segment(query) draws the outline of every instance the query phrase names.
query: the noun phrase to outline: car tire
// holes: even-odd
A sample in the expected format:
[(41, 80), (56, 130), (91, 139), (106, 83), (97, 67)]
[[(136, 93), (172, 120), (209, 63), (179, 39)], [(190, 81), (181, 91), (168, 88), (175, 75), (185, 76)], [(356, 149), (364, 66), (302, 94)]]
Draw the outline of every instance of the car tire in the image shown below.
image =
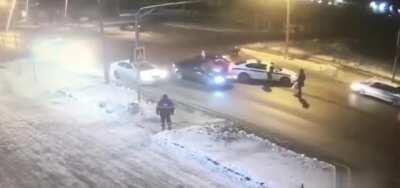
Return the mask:
[(289, 78), (285, 77), (283, 77), (280, 79), (280, 83), (284, 86), (290, 86), (291, 82)]
[(392, 105), (396, 106), (400, 106), (400, 100), (396, 99), (393, 99), (391, 103), (392, 103)]
[(238, 81), (242, 83), (248, 83), (249, 82), (251, 78), (250, 77), (247, 73), (240, 73), (238, 76)]
[(118, 72), (116, 71), (114, 71), (113, 74), (115, 79), (120, 80), (121, 78)]

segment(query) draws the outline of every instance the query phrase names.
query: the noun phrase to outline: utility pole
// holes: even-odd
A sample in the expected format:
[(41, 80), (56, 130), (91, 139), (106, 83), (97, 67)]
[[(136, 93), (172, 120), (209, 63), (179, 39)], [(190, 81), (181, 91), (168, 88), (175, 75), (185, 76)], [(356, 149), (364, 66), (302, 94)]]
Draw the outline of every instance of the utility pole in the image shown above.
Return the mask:
[(290, 34), (290, 28), (291, 30), (290, 25), (291, 25), (290, 22), (290, 13), (291, 11), (290, 0), (286, 0), (286, 30), (285, 49), (285, 53), (284, 55), (286, 60), (288, 59), (289, 55), (289, 50)]
[(396, 40), (395, 55), (393, 64), (392, 69), (392, 76), (391, 81), (394, 82), (396, 77), (397, 71), (397, 66), (399, 59), (400, 42), (400, 27), (398, 31), (397, 30)]
[[(65, 0), (64, 11), (64, 17), (66, 18), (68, 16), (68, 12), (69, 0)], [(98, 4), (99, 2), (99, 0), (98, 0)]]
[(105, 43), (104, 31), (103, 12), (103, 6), (104, 0), (97, 0), (98, 4), (99, 23), (100, 30), (101, 44), (101, 60), (103, 64), (103, 69), (104, 79), (106, 84), (109, 84), (109, 66), (107, 60), (106, 62), (106, 57), (105, 52), (106, 54)]
[(30, 1), (28, 0), (26, 0), (25, 11), (25, 15), (27, 19), (29, 12), (29, 5)]
[[(141, 101), (141, 97), (142, 93), (141, 86), (141, 82), (140, 75), (141, 67), (140, 63), (146, 63), (144, 62), (138, 62), (138, 58), (137, 54), (136, 54), (140, 44), (140, 19), (150, 13), (154, 10), (158, 8), (168, 7), (182, 5), (193, 4), (197, 3), (204, 2), (204, 0), (191, 0), (187, 1), (175, 2), (170, 3), (166, 3), (141, 7), (136, 13), (134, 22), (135, 26), (135, 39), (133, 45), (133, 50), (131, 56), (130, 63), (135, 65), (132, 66), (136, 66), (137, 89), (137, 100), (140, 105)], [(146, 12), (143, 11), (148, 11)]]
[(13, 17), (16, 4), (16, 0), (13, 0), (10, 8), (7, 20), (6, 27), (6, 32), (8, 32), (11, 26), (12, 18)]

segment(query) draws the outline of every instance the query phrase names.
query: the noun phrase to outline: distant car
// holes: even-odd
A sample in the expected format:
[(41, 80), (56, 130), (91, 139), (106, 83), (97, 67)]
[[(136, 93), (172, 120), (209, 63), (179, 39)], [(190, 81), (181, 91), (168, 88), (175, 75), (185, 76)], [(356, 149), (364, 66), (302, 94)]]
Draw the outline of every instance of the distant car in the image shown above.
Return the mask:
[[(140, 65), (140, 78), (141, 84), (148, 85), (150, 85), (167, 79), (169, 74), (169, 72), (165, 69), (158, 68), (156, 65), (146, 63)], [(117, 80), (130, 81), (137, 81), (137, 76), (136, 67), (132, 66), (129, 62), (129, 60), (123, 60), (112, 63), (110, 66), (110, 73), (113, 78)]]
[(199, 82), (204, 84), (209, 87), (227, 87), (232, 86), (231, 82), (228, 78), (228, 72), (229, 62), (222, 57), (208, 54), (206, 57), (198, 56), (191, 58), (185, 60), (180, 62), (173, 65), (174, 74), (177, 79), (185, 79)]
[[(267, 81), (267, 74), (269, 69), (271, 65), (271, 62), (265, 62), (255, 59), (250, 59), (248, 60), (244, 60), (232, 65), (230, 68), (230, 77), (239, 81), (240, 82), (248, 82), (252, 80), (258, 80)], [(286, 69), (280, 68), (274, 65), (274, 70), (272, 74), (272, 81), (279, 82), (284, 85), (290, 85), (295, 82), (297, 78), (297, 74), (294, 72)]]
[(351, 85), (351, 89), (352, 91), (362, 95), (374, 97), (398, 106), (400, 106), (400, 87), (391, 83), (390, 83), (383, 81), (373, 79), (369, 79), (369, 80), (358, 82), (356, 82)]

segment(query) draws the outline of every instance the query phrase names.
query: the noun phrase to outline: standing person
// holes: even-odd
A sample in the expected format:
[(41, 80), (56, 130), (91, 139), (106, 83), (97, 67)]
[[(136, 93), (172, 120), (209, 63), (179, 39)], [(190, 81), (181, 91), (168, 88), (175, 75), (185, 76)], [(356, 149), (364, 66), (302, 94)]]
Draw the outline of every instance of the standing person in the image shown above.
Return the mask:
[(272, 80), (272, 76), (274, 69), (274, 63), (271, 63), (271, 64), (267, 73), (267, 79), (270, 83)]
[(171, 130), (171, 115), (173, 115), (175, 110), (174, 104), (169, 98), (165, 93), (157, 104), (156, 111), (157, 115), (160, 115), (161, 120), (161, 124), (162, 130), (165, 130), (165, 124), (166, 122), (168, 126), (168, 130)]
[(240, 48), (238, 46), (234, 46), (232, 53), (233, 53), (233, 56), (238, 56), (240, 51)]
[(304, 69), (300, 69), (300, 70), (296, 83), (295, 88), (297, 92), (296, 92), (295, 96), (301, 98), (302, 96), (302, 89), (304, 86), (306, 78), (304, 71)]
[(202, 50), (200, 56), (201, 54), (202, 59), (205, 60), (207, 55), (206, 54), (205, 50)]

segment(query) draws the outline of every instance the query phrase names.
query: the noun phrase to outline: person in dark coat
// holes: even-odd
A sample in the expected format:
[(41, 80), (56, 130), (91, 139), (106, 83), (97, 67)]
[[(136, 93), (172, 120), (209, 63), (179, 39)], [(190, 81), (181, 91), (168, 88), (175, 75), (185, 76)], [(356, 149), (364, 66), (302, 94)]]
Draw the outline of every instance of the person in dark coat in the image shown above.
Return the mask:
[(272, 62), (267, 73), (267, 81), (270, 81), (268, 82), (272, 81), (272, 75), (274, 71), (275, 68), (273, 63)]
[(296, 92), (295, 96), (301, 98), (302, 96), (302, 88), (304, 87), (306, 78), (304, 71), (304, 69), (300, 69), (300, 70), (296, 83), (297, 94)]
[(166, 122), (168, 126), (168, 130), (171, 130), (171, 115), (173, 115), (175, 110), (175, 108), (174, 103), (170, 100), (166, 94), (164, 94), (161, 99), (158, 103), (156, 109), (157, 116), (158, 115), (160, 115), (161, 121), (162, 130), (165, 130), (165, 124)]

